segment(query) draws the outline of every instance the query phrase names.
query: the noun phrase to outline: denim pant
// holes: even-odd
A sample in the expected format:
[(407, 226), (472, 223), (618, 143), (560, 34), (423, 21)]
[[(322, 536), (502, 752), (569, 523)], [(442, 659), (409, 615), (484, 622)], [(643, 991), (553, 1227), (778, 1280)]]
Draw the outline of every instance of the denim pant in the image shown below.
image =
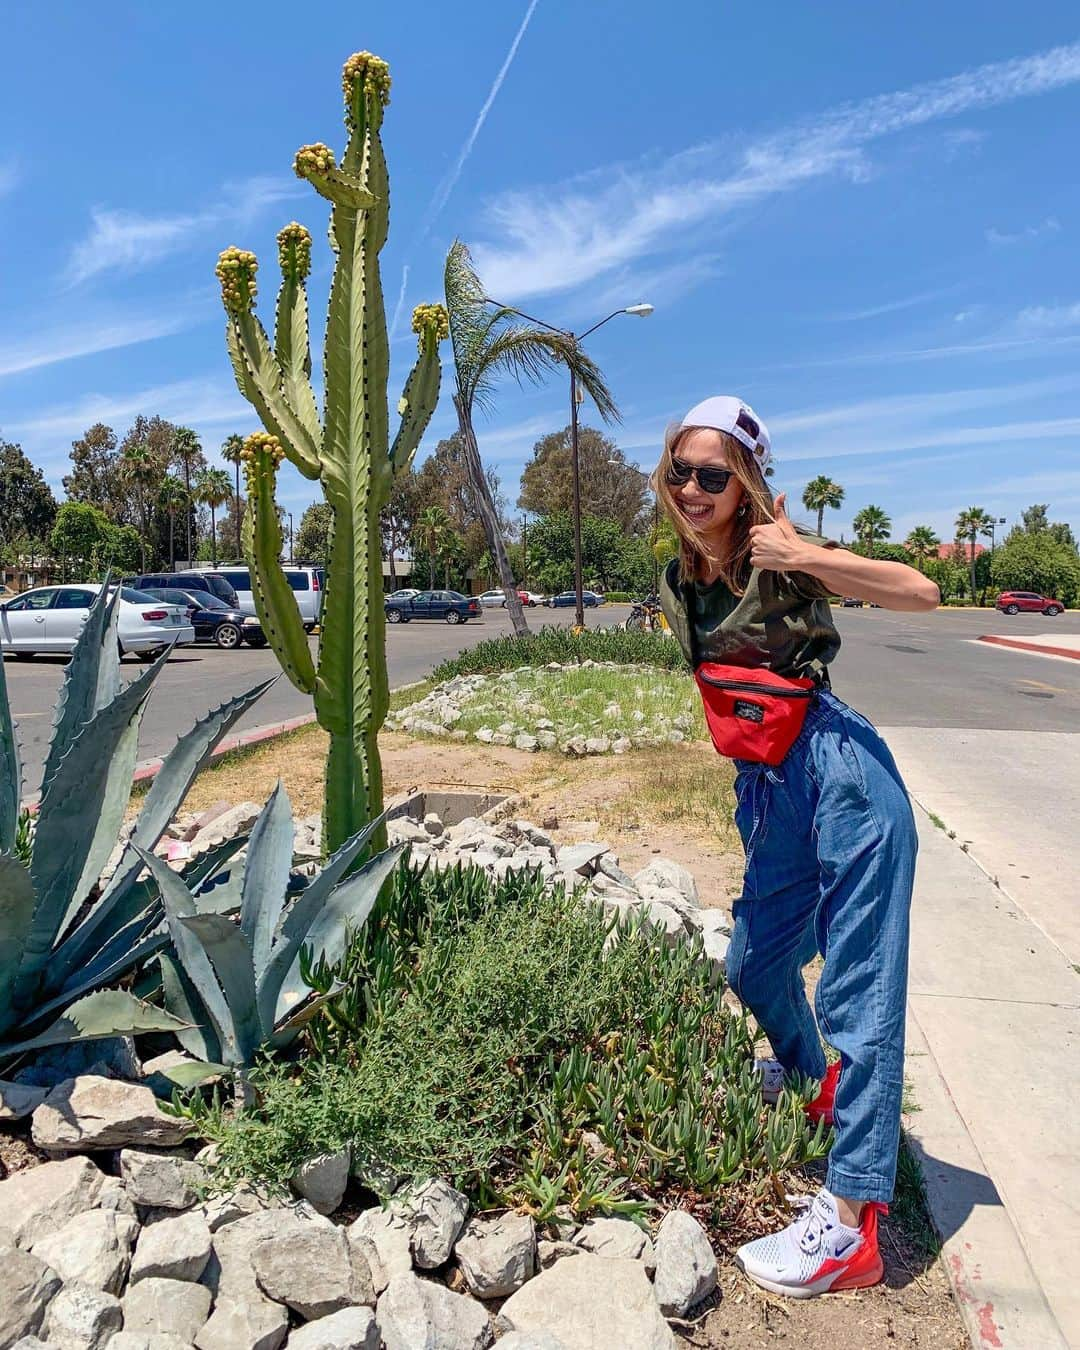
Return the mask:
[[(819, 1080), (827, 1068), (820, 1036), (841, 1054), (841, 1073), (835, 1101), (836, 1140), (830, 1156), (827, 1185), (834, 1194), (857, 1200), (890, 1201), (894, 1186), (902, 1094), (909, 921), (917, 841), (908, 795), (890, 752), (870, 723), (825, 689), (812, 703), (799, 738), (778, 768), (736, 760), (736, 820), (746, 852), (744, 890), (734, 907), (735, 924), (727, 962), (728, 985), (753, 1015), (785, 1068)], [(806, 998), (801, 970), (820, 951), (825, 961), (816, 994), (817, 1023)]]

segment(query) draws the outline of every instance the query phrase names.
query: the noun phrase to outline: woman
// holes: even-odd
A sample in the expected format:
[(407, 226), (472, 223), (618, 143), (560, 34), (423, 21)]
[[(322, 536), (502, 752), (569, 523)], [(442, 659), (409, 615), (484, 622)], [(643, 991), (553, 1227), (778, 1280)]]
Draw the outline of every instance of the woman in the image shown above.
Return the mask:
[[(737, 746), (736, 818), (746, 853), (745, 877), (727, 962), (728, 985), (754, 1015), (778, 1059), (759, 1062), (766, 1097), (775, 1100), (787, 1071), (822, 1082), (808, 1113), (836, 1125), (825, 1188), (784, 1231), (743, 1245), (736, 1258), (750, 1278), (772, 1291), (797, 1297), (874, 1284), (883, 1276), (875, 1221), (893, 1195), (902, 1093), (909, 912), (917, 842), (908, 796), (889, 751), (872, 726), (831, 692), (827, 670), (841, 646), (826, 596), (849, 594), (893, 610), (930, 611), (940, 602), (936, 585), (905, 564), (863, 558), (792, 525), (781, 493), (773, 502), (763, 474), (771, 454), (768, 432), (750, 407), (734, 397), (713, 397), (697, 404), (669, 434), (652, 484), (680, 539), (680, 554), (665, 570), (660, 599), (668, 621), (696, 672), (717, 747)], [(817, 1023), (807, 1002), (801, 970), (818, 950), (825, 957), (816, 997)], [(757, 688), (739, 678), (767, 682), (782, 725), (779, 742), (772, 741), (770, 699), (729, 692)], [(839, 1061), (827, 1069), (821, 1035), (839, 1052)], [(710, 706), (711, 683), (719, 687), (727, 702)]]

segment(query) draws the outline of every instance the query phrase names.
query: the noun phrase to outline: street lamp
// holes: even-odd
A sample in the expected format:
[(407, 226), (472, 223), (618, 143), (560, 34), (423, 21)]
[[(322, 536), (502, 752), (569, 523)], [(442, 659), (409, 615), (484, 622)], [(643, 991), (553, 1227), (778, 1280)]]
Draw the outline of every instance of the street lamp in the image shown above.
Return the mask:
[[(579, 444), (578, 439), (578, 405), (581, 400), (575, 373), (571, 368), (570, 375), (571, 443), (572, 461), (572, 510), (574, 546), (575, 610), (575, 623), (578, 628), (584, 627), (582, 569)], [(641, 302), (612, 312), (580, 334), (551, 325), (514, 307), (502, 305), (488, 296), (484, 300), (550, 331), (561, 334), (579, 343), (612, 319), (622, 314), (646, 317), (654, 312), (654, 307), (650, 303)]]
[(289, 564), (292, 565), (294, 561), (294, 542), (293, 513), (288, 511), (289, 531)]

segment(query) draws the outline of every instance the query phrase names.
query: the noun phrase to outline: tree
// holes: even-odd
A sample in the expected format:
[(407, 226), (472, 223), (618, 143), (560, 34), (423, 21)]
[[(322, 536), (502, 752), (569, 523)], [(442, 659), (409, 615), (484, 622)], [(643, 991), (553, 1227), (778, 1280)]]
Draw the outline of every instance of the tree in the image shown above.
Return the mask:
[[(200, 442), (195, 432), (189, 428), (181, 426), (175, 429), (172, 446), (172, 461), (178, 468), (189, 497), (192, 501), (192, 479), (195, 472), (206, 464)], [(193, 561), (192, 520), (189, 510), (187, 524), (186, 549), (188, 562)]]
[[(465, 444), (459, 431), (438, 442), (434, 450), (425, 460), (416, 474), (412, 492), (410, 525), (428, 505), (439, 505), (445, 510), (454, 529), (461, 535), (464, 542), (464, 559), (467, 566), (477, 567), (484, 554), (490, 552), (485, 528), (476, 502)], [(492, 467), (484, 470), (490, 496), (499, 524), (500, 538), (506, 539), (511, 527), (505, 511), (506, 503), (497, 474)]]
[(1059, 542), (1073, 549), (1077, 549), (1077, 542), (1069, 524), (1064, 522), (1049, 522), (1048, 517), (1049, 504), (1036, 504), (1021, 513), (1022, 529), (1029, 534), (1049, 533)]
[(121, 471), (126, 482), (130, 484), (134, 492), (139, 525), (141, 570), (146, 571), (146, 547), (149, 531), (149, 516), (148, 505), (151, 488), (160, 484), (162, 475), (147, 443), (127, 442), (121, 456)]
[(941, 542), (939, 536), (930, 526), (915, 526), (909, 533), (903, 545), (915, 560), (920, 571), (925, 571), (925, 564), (928, 559), (938, 556)]
[(433, 505), (427, 507), (418, 517), (415, 528), (415, 534), (420, 546), (428, 556), (428, 588), (432, 590), (435, 586), (435, 570), (437, 561), (441, 555), (444, 542), (453, 528), (446, 512), (441, 506)]
[[(624, 531), (630, 532), (640, 520), (645, 506), (646, 478), (636, 466), (627, 464), (614, 441), (595, 428), (580, 426), (579, 431), (580, 500), (582, 514), (615, 519)], [(523, 469), (518, 507), (542, 515), (572, 510), (572, 464), (571, 427), (562, 430), (548, 434), (535, 443), (532, 455)]]
[(216, 512), (218, 508), (228, 502), (232, 494), (233, 486), (227, 472), (221, 468), (211, 467), (200, 471), (194, 482), (195, 499), (209, 508), (211, 519), (211, 557), (213, 566), (217, 568)]
[(7, 544), (19, 537), (37, 538), (49, 533), (56, 515), (57, 503), (40, 470), (36, 468), (18, 445), (0, 439), (0, 544)]
[(389, 498), (381, 516), (383, 545), (389, 564), (390, 590), (397, 590), (396, 553), (398, 548), (406, 545), (410, 539), (420, 508), (420, 495), (418, 489), (418, 477), (415, 471), (410, 467), (395, 476)]
[(992, 579), (1002, 590), (1025, 590), (1056, 598), (1068, 606), (1080, 605), (1080, 555), (1053, 535), (1049, 528), (1033, 532), (1020, 528), (1011, 531), (1005, 541), (995, 551), (992, 567)]
[(242, 557), (241, 529), (242, 515), (240, 485), (240, 465), (244, 439), (239, 434), (231, 434), (223, 443), (221, 449), (223, 459), (234, 466), (235, 476), (235, 492), (232, 511), (235, 533), (235, 545), (234, 554), (236, 558)]
[[(641, 593), (650, 585), (653, 571), (653, 558), (646, 540), (638, 536), (627, 536), (615, 520), (585, 515), (582, 520), (582, 567), (585, 584), (603, 589), (624, 589)], [(572, 519), (568, 511), (544, 516), (529, 525), (530, 572), (535, 581), (546, 591), (553, 593), (571, 588), (574, 576), (574, 553)]]
[(161, 481), (158, 499), (160, 508), (166, 513), (169, 524), (169, 546), (168, 553), (170, 570), (175, 566), (175, 521), (176, 513), (188, 505), (188, 497), (183, 482), (173, 474), (167, 474)]
[(976, 593), (976, 537), (979, 532), (989, 537), (993, 524), (991, 516), (983, 508), (972, 506), (958, 514), (955, 525), (958, 539), (963, 538), (967, 540), (970, 546), (969, 563), (971, 600), (974, 605)]
[(892, 524), (890, 519), (883, 509), (874, 505), (868, 505), (860, 510), (853, 519), (853, 526), (856, 536), (866, 549), (868, 556), (873, 557), (875, 542), (879, 539), (886, 539), (891, 532)]
[(297, 547), (301, 558), (325, 565), (328, 557), (330, 534), (332, 526), (332, 510), (328, 503), (316, 502), (307, 507), (301, 517), (297, 535)]
[(820, 537), (823, 530), (823, 517), (825, 508), (839, 509), (844, 497), (844, 488), (825, 475), (819, 475), (807, 483), (802, 495), (802, 501), (805, 509), (817, 512), (817, 532)]
[(447, 255), (444, 280), (454, 364), (454, 402), (476, 504), (499, 575), (516, 636), (528, 633), (519, 594), (510, 567), (500, 523), (480, 455), (474, 424), (475, 411), (490, 408), (496, 376), (503, 374), (538, 381), (561, 364), (566, 366), (595, 403), (605, 421), (615, 419), (618, 411), (598, 367), (586, 356), (573, 336), (518, 322), (514, 310), (489, 304), (466, 245), (455, 239)]
[(94, 423), (79, 440), (73, 440), (70, 455), (73, 471), (62, 479), (68, 501), (89, 503), (104, 511), (115, 522), (122, 522), (130, 518), (130, 498), (121, 478), (116, 433), (104, 423)]
[(66, 502), (59, 507), (49, 538), (50, 551), (60, 560), (63, 579), (67, 581), (71, 565), (75, 567), (77, 577), (86, 580), (92, 579), (87, 573), (90, 568), (110, 561), (113, 526), (104, 512), (89, 503)]

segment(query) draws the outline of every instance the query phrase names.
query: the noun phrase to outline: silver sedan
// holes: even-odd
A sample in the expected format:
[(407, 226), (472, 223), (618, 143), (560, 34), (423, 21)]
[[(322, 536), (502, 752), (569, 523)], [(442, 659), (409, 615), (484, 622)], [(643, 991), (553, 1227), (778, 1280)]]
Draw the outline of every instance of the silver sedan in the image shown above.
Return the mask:
[[(0, 651), (24, 658), (40, 654), (71, 652), (86, 621), (91, 603), (101, 588), (98, 582), (37, 588), (0, 604)], [(133, 654), (143, 661), (149, 661), (170, 645), (186, 645), (194, 642), (195, 634), (183, 606), (163, 602), (129, 587), (121, 587), (117, 618), (117, 631), (120, 655)]]

